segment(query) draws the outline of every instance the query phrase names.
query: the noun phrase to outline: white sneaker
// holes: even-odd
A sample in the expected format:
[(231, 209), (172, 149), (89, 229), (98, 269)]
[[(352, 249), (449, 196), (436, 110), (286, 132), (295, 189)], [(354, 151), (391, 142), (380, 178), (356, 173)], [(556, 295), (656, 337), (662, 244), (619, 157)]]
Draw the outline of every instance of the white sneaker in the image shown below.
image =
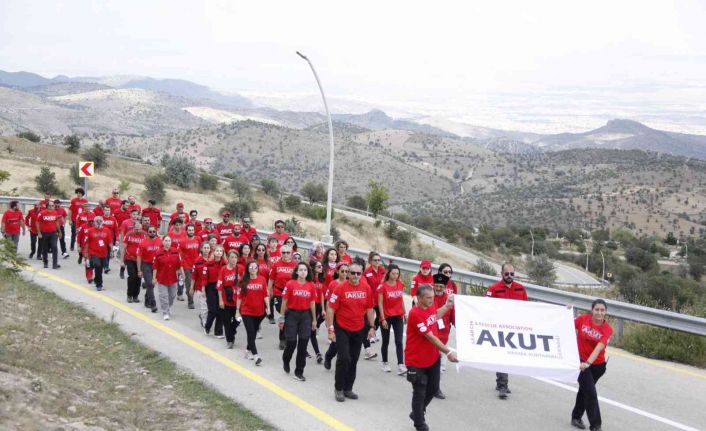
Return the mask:
[(263, 337), (260, 330), (259, 332), (258, 330), (256, 337), (256, 339), (262, 339)]
[(369, 360), (370, 360), (378, 356), (377, 353), (371, 351), (370, 348), (366, 348), (368, 349), (365, 349), (365, 354), (364, 359)]
[(68, 253), (64, 252), (66, 253), (63, 253), (62, 257), (65, 259), (70, 257)]
[(370, 344), (374, 344), (376, 341), (375, 337), (369, 339), (368, 340)]
[(391, 372), (391, 369), (388, 362), (383, 362), (382, 367), (382, 371), (385, 372)]
[(219, 339), (223, 339), (226, 337), (222, 334), (220, 335), (216, 335), (215, 337)]
[(163, 316), (163, 319), (166, 321), (170, 320), (170, 315), (165, 313)]
[(407, 373), (407, 369), (405, 365), (403, 364), (398, 364), (398, 375), (402, 376), (406, 374)]
[(245, 354), (245, 358), (249, 360), (253, 360), (254, 359), (254, 355), (248, 350), (246, 350)]

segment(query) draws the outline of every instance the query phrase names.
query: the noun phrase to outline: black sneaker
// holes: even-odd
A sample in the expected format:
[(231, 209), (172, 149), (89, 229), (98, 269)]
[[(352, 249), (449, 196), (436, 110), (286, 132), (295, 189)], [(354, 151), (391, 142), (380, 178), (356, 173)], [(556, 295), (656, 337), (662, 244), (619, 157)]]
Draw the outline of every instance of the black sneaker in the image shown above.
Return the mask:
[(53, 265), (52, 268), (55, 269), (60, 269), (61, 267), (58, 263), (57, 265)]
[(316, 356), (316, 360), (318, 364), (321, 364), (323, 362), (323, 358), (321, 354), (322, 353), (317, 353)]
[(304, 374), (297, 374), (295, 373), (293, 377), (295, 380), (304, 382), (307, 379), (302, 375)]
[(133, 296), (133, 302), (136, 303), (140, 303), (139, 297), (137, 296)]
[(125, 277), (125, 267), (121, 267), (120, 270), (120, 279), (124, 279)]
[(127, 296), (127, 301), (128, 303), (132, 303), (133, 302), (133, 298), (131, 296)]
[(331, 368), (331, 361), (327, 356), (324, 360), (324, 367), (326, 370), (330, 370)]
[(572, 426), (579, 429), (586, 429), (586, 427), (582, 420), (583, 419), (578, 419), (572, 418), (571, 423)]
[(290, 372), (290, 364), (286, 362), (283, 361), (283, 368), (285, 372), (285, 373), (289, 374)]
[(498, 390), (498, 395), (500, 399), (506, 399), (508, 395), (508, 392), (507, 387), (501, 386)]
[(343, 391), (341, 391), (335, 390), (335, 398), (337, 402), (344, 402), (345, 400), (345, 396)]
[(279, 343), (279, 350), (284, 350), (286, 346), (286, 344), (285, 340), (280, 340)]
[(590, 429), (590, 431), (602, 431), (602, 430), (601, 426), (592, 426), (588, 429)]
[(151, 308), (151, 312), (154, 313), (156, 313), (158, 310), (159, 309), (155, 306)]
[(87, 280), (88, 284), (93, 284), (94, 280), (95, 279), (89, 279), (91, 280)]
[(356, 400), (359, 398), (357, 394), (351, 390), (352, 391), (344, 391), (344, 396), (349, 399)]
[(275, 324), (275, 320), (274, 317), (270, 317), (269, 319), (269, 323), (271, 324)]
[(442, 399), (442, 400), (447, 398), (446, 397), (445, 394), (440, 390), (442, 389), (438, 389), (438, 390), (434, 396), (435, 398)]
[(43, 266), (45, 269), (48, 268), (48, 264), (46, 263), (44, 263)]
[(188, 309), (195, 309), (195, 307), (193, 302), (189, 303), (188, 304)]
[(82, 264), (83, 258), (82, 254), (79, 254), (77, 261), (77, 264)]
[(31, 259), (33, 258), (35, 253), (33, 252), (30, 253), (28, 258)]
[(107, 274), (110, 272), (110, 268), (105, 267), (107, 268), (104, 269), (104, 273)]

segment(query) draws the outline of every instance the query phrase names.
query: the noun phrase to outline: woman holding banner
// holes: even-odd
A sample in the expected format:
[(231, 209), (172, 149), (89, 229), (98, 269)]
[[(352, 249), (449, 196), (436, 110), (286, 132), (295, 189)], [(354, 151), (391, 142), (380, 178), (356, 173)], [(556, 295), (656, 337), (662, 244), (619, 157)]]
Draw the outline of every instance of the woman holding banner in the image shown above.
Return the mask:
[(572, 412), (571, 425), (582, 430), (586, 428), (582, 420), (584, 411), (587, 415), (591, 431), (601, 431), (601, 418), (596, 387), (596, 383), (606, 371), (605, 349), (613, 333), (613, 329), (605, 319), (607, 308), (606, 302), (600, 298), (592, 302), (591, 314), (586, 314), (576, 317), (575, 322), (580, 360), (581, 358), (580, 373), (578, 379), (579, 387), (574, 408)]

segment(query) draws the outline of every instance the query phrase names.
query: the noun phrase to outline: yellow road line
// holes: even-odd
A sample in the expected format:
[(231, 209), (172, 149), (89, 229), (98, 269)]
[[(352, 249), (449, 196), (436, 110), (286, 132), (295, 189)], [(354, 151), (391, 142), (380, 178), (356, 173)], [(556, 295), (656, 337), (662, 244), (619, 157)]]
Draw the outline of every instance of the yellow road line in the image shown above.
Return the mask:
[(33, 272), (105, 302), (144, 322), (219, 362), (232, 370), (258, 384), (302, 410), (337, 431), (352, 431), (353, 429), (335, 418), (299, 397), (258, 374), (251, 371), (241, 366), (224, 356), (156, 320), (146, 316), (123, 304), (109, 297), (63, 278), (28, 266), (26, 269)]
[(628, 353), (620, 351), (614, 349), (609, 347), (607, 350), (608, 355), (616, 356), (648, 364), (657, 367), (661, 368), (706, 380), (706, 374), (694, 371), (663, 363), (656, 360), (645, 358)]

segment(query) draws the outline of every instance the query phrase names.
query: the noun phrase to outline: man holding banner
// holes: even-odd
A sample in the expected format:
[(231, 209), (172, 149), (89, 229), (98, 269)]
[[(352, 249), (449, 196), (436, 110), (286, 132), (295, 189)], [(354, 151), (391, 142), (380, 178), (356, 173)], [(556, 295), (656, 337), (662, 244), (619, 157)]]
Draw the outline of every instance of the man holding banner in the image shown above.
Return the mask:
[[(501, 276), (502, 280), (490, 286), (486, 293), (487, 297), (510, 299), (527, 301), (528, 297), (524, 286), (519, 283), (514, 281), (514, 269), (513, 265), (509, 263), (504, 263), (501, 268)], [(496, 388), (500, 399), (506, 399), (511, 392), (508, 386), (508, 373), (496, 372)]]
[(407, 322), (406, 341), (404, 356), (407, 369), (407, 379), (412, 385), (413, 389), (411, 418), (417, 431), (425, 431), (429, 429), (425, 421), (425, 410), (438, 391), (440, 379), (440, 352), (444, 353), (450, 362), (458, 362), (455, 352), (445, 345), (437, 336), (441, 320), (453, 307), (453, 296), (449, 296), (445, 304), (438, 309), (434, 304), (434, 294), (429, 284), (420, 284), (416, 290), (416, 299), (417, 305), (410, 310)]

